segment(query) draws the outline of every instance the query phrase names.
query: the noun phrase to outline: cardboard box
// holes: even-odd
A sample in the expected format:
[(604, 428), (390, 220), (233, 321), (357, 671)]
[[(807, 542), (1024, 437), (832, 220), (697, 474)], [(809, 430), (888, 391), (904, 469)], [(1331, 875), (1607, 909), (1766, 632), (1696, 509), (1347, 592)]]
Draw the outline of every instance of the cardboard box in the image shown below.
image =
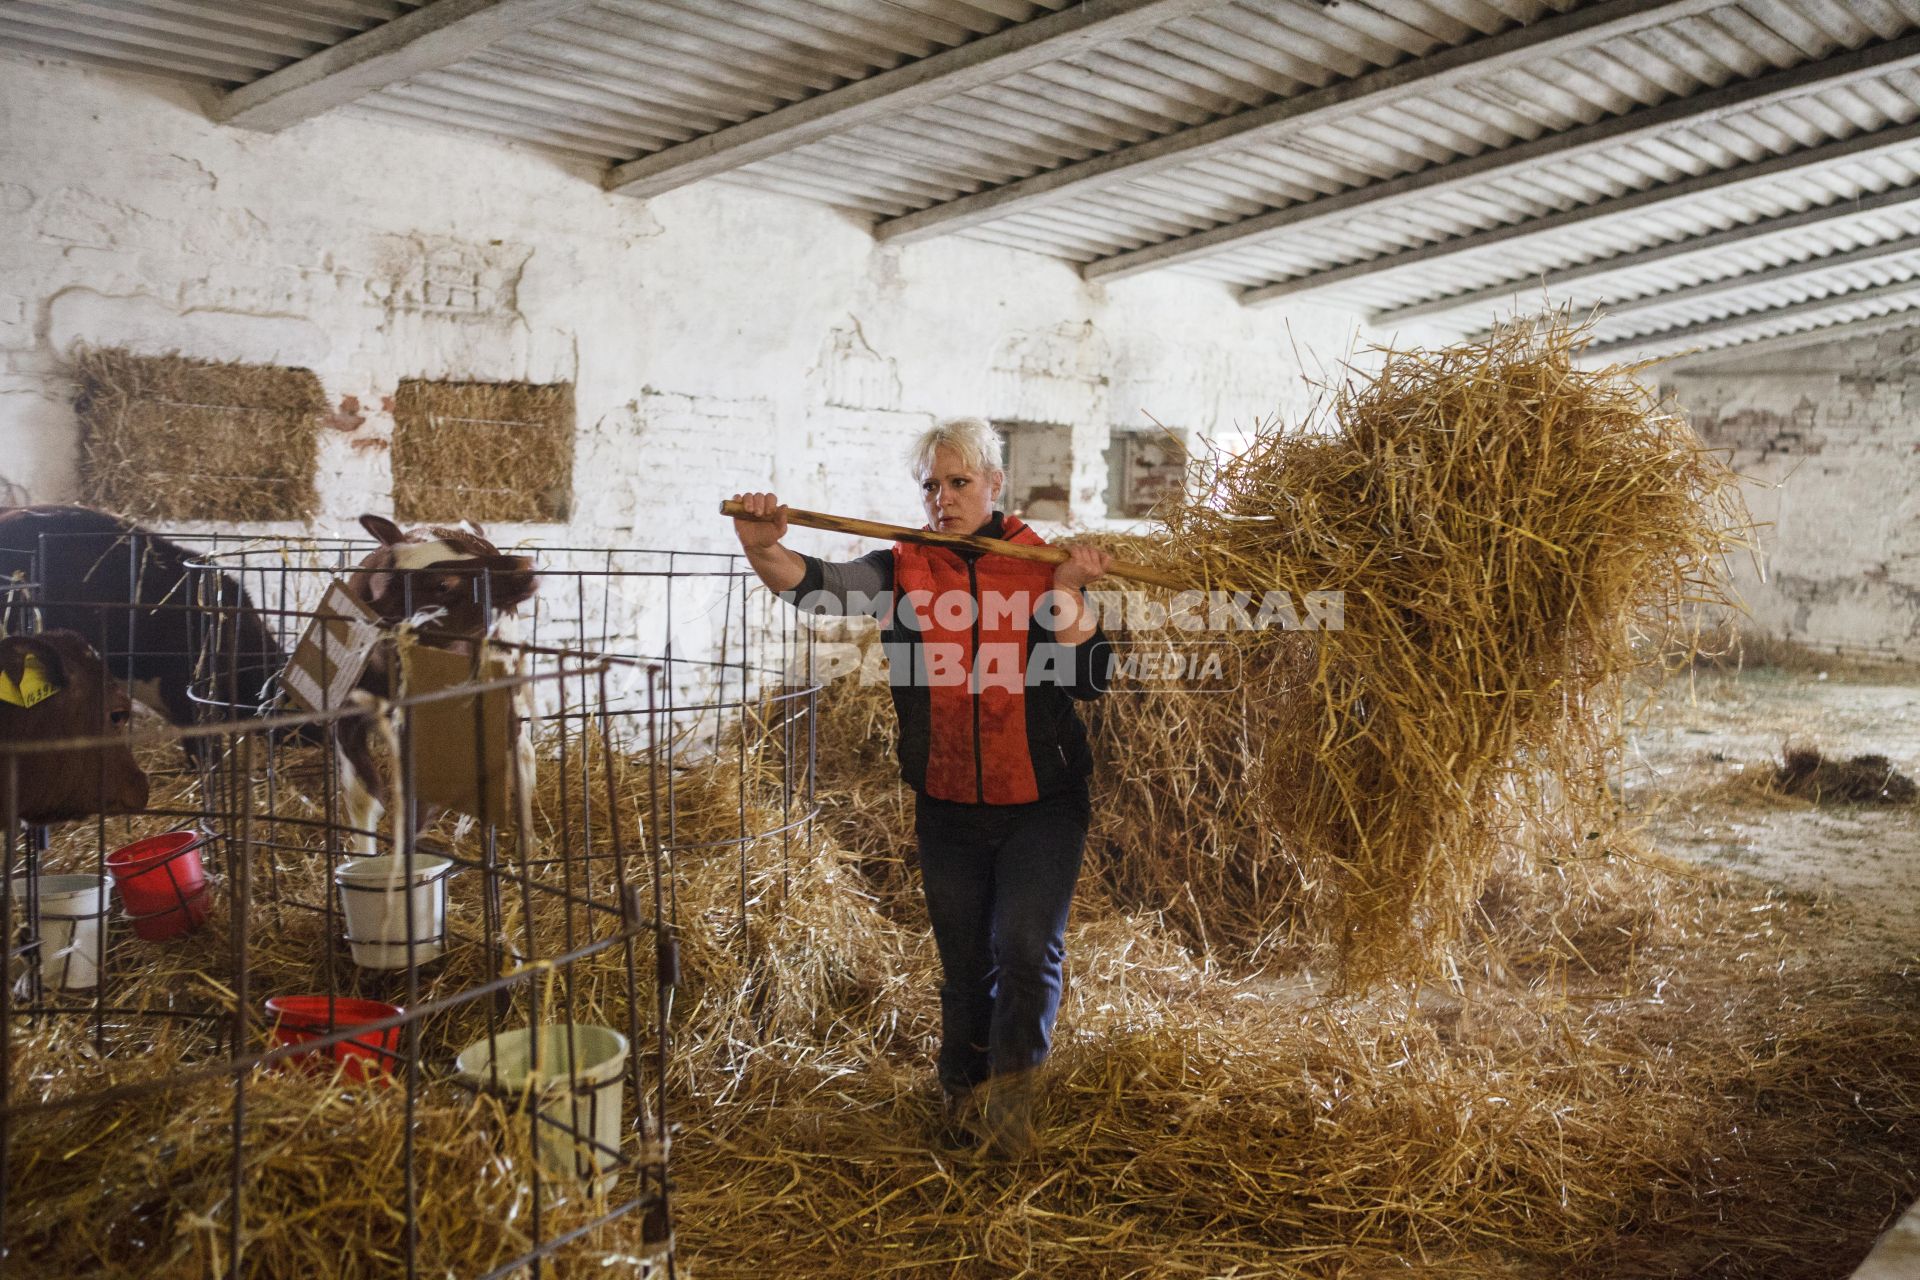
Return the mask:
[(381, 634), (376, 615), (348, 590), (344, 580), (333, 579), (313, 619), (309, 622), (279, 679), (294, 703), (305, 711), (316, 712), (341, 707), (355, 686)]
[[(515, 719), (513, 689), (503, 688), (415, 705), (407, 710), (412, 731), (415, 792), (422, 804), (437, 804), (502, 827), (511, 826)], [(472, 656), (416, 645), (402, 648), (401, 662), (404, 696), (417, 697), (474, 682), (501, 679), (511, 673), (505, 662), (495, 659), (476, 672)]]

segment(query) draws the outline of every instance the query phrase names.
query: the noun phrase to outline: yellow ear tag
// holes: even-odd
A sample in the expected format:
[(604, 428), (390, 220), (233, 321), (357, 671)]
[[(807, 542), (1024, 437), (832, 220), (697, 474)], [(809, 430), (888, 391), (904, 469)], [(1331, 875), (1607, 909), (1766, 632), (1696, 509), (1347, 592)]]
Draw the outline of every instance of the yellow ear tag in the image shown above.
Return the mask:
[(0, 701), (24, 708), (30, 708), (52, 696), (59, 690), (59, 686), (50, 680), (43, 664), (37, 654), (23, 654), (24, 668), (18, 684), (3, 672), (0, 672)]

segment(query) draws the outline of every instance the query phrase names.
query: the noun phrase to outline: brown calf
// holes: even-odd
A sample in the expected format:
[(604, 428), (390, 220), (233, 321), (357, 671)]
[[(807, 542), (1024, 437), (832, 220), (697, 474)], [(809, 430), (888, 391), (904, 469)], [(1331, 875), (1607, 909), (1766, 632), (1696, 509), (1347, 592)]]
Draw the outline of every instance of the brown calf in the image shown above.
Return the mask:
[[(99, 657), (77, 632), (59, 630), (0, 638), (0, 817), (14, 804), (17, 818), (35, 824), (76, 819), (98, 813), (125, 813), (144, 809), (148, 799), (148, 780), (127, 746), (120, 743), (100, 747), (8, 752), (6, 747), (110, 734), (126, 724), (132, 707), (126, 687), (109, 675)], [(17, 760), (17, 794), (9, 782), (8, 756)]]
[[(538, 581), (531, 558), (501, 553), (476, 524), (464, 527), (424, 526), (403, 530), (386, 518), (367, 513), (359, 523), (382, 545), (362, 560), (347, 587), (387, 625), (411, 620), (419, 627), (423, 644), (458, 653), (469, 653), (490, 633), (503, 640), (506, 620), (537, 591)], [(357, 717), (342, 722), (338, 735), (349, 825), (369, 831), (389, 801), (390, 789), (375, 763), (369, 721)], [(395, 680), (388, 646), (376, 647), (359, 687), (380, 697), (392, 697)], [(523, 767), (530, 769), (531, 743), (523, 734), (519, 748)], [(373, 853), (373, 837), (363, 835), (356, 840), (362, 852)], [(422, 827), (433, 818), (429, 812), (418, 815)]]

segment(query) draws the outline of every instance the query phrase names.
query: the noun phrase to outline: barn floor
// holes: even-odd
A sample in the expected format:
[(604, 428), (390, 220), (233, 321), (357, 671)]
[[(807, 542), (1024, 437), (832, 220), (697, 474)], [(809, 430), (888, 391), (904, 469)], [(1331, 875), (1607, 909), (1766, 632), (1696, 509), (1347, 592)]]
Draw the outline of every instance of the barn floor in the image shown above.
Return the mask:
[[(1071, 975), (1043, 1118), (1043, 1156), (1021, 1165), (994, 1162), (940, 1132), (928, 1066), (936, 1020), (932, 951), (921, 934), (852, 916), (790, 923), (835, 974), (796, 975), (745, 1035), (704, 1039), (677, 1153), (681, 1257), (693, 1276), (1186, 1276), (1534, 1278), (1717, 1277), (1818, 1280), (1848, 1276), (1880, 1232), (1920, 1191), (1913, 1136), (1920, 1123), (1920, 811), (1815, 805), (1768, 795), (1755, 784), (1787, 739), (1840, 754), (1884, 752), (1904, 771), (1920, 770), (1920, 680), (1758, 672), (1669, 682), (1645, 712), (1622, 788), (1637, 835), (1596, 858), (1496, 878), (1480, 908), (1492, 928), (1452, 989), (1344, 1000), (1309, 971), (1246, 972), (1086, 893), (1069, 940)], [(824, 995), (804, 1014), (778, 1008), (802, 987)]]
[(1672, 855), (1749, 875), (1832, 902), (1845, 945), (1890, 959), (1920, 956), (1920, 807), (1817, 806), (1758, 794), (1752, 784), (1779, 763), (1785, 745), (1814, 745), (1830, 758), (1881, 753), (1908, 776), (1920, 775), (1920, 672), (1856, 671), (1842, 677), (1816, 670), (1788, 672), (1768, 668), (1737, 675), (1710, 673), (1664, 685), (1634, 736), (1623, 788), (1654, 846)]
[[(1462, 948), (1457, 982), (1417, 992), (1337, 997), (1314, 971), (1248, 967), (1147, 915), (1116, 909), (1090, 866), (1069, 941), (1070, 971), (1036, 1160), (1013, 1164), (987, 1158), (941, 1127), (931, 1075), (937, 965), (908, 879), (875, 880), (859, 849), (831, 849), (788, 867), (776, 841), (755, 844), (744, 946), (734, 857), (690, 857), (681, 864), (687, 976), (674, 1017), (676, 1222), (681, 1274), (700, 1279), (764, 1277), (1276, 1277), (1322, 1280), (1623, 1280), (1662, 1277), (1840, 1280), (1920, 1189), (1914, 1137), (1920, 1126), (1920, 818), (1915, 808), (1817, 807), (1756, 786), (1787, 738), (1837, 754), (1885, 752), (1905, 771), (1920, 769), (1920, 681), (1765, 672), (1668, 682), (1636, 731), (1622, 789), (1636, 834), (1546, 867), (1499, 871), (1477, 908), (1486, 936)], [(140, 1222), (149, 1178), (186, 1176), (157, 1167), (119, 1184), (82, 1188), (89, 1218)], [(596, 1276), (622, 1260), (631, 1223), (589, 1242), (554, 1273)], [(216, 1223), (225, 1174), (181, 1202)], [(134, 1251), (118, 1274), (189, 1274)], [(734, 779), (707, 778), (729, 828)], [(473, 1214), (471, 1185), (456, 1194), (457, 1214)]]

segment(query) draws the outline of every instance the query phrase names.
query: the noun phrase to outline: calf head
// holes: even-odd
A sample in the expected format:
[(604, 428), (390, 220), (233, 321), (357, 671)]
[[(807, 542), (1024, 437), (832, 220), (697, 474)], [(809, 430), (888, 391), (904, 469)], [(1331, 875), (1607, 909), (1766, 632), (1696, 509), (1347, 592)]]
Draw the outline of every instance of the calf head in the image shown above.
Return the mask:
[(531, 558), (501, 553), (475, 524), (464, 527), (420, 526), (403, 531), (390, 520), (371, 514), (360, 517), (360, 524), (382, 545), (362, 561), (349, 586), (384, 622), (395, 623), (430, 609), (440, 610), (440, 617), (426, 624), (435, 630), (474, 640), (485, 634), (498, 616), (512, 612), (534, 595), (538, 584)]
[[(99, 813), (121, 813), (142, 810), (148, 801), (148, 779), (124, 741), (96, 747), (34, 750), (31, 744), (111, 734), (127, 724), (132, 706), (125, 686), (110, 676), (97, 654), (77, 632), (56, 630), (33, 635), (0, 637), (0, 743), (28, 747), (15, 755), (17, 775), (7, 768), (7, 756), (0, 753), (0, 816), (15, 802), (19, 819), (34, 823), (65, 821)], [(9, 780), (17, 776), (17, 793)]]

